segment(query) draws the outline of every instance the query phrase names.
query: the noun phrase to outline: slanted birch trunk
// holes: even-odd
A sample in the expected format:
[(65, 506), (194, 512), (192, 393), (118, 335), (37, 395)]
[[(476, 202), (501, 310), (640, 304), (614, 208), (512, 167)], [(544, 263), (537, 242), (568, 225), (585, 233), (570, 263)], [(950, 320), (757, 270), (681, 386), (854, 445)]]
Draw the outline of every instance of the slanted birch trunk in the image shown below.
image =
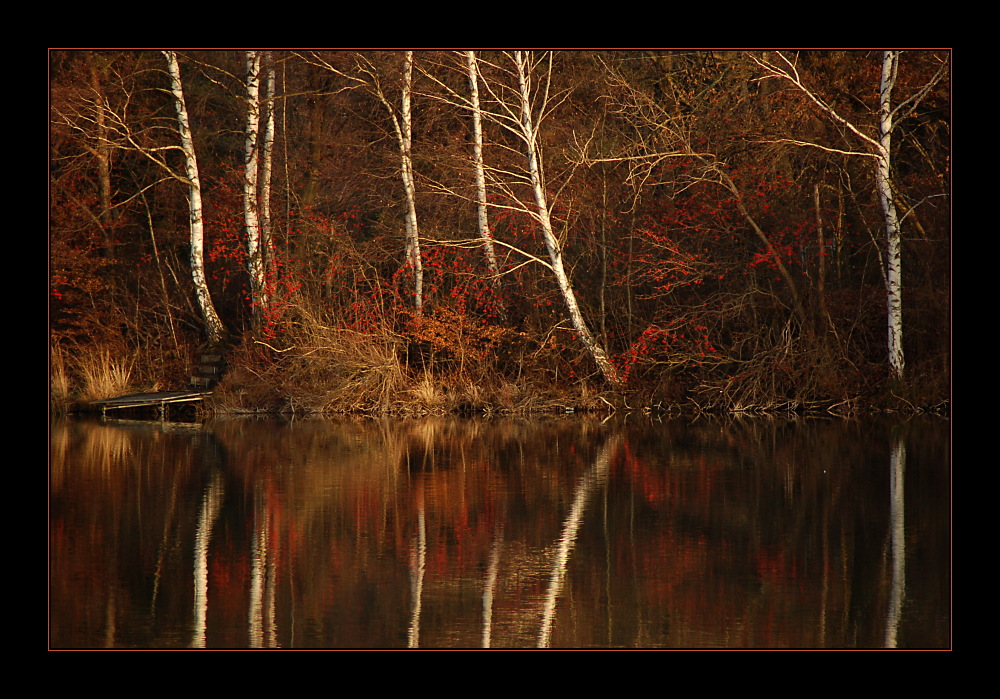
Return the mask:
[(175, 51), (164, 51), (171, 82), (171, 91), (175, 101), (182, 149), (185, 161), (186, 183), (189, 188), (188, 194), (190, 218), (190, 263), (196, 296), (210, 343), (219, 344), (225, 334), (223, 325), (214, 307), (209, 291), (205, 274), (204, 257), (204, 227), (200, 180), (196, 153), (185, 101), (178, 60)]
[(518, 81), (520, 108), (520, 136), (525, 146), (531, 186), (536, 207), (535, 217), (542, 230), (552, 270), (564, 301), (568, 314), (580, 341), (591, 356), (606, 381), (615, 388), (620, 388), (623, 383), (617, 370), (590, 330), (581, 312), (570, 280), (564, 268), (561, 246), (553, 231), (545, 189), (536, 126), (532, 113), (530, 77), (523, 52), (515, 51), (513, 55)]

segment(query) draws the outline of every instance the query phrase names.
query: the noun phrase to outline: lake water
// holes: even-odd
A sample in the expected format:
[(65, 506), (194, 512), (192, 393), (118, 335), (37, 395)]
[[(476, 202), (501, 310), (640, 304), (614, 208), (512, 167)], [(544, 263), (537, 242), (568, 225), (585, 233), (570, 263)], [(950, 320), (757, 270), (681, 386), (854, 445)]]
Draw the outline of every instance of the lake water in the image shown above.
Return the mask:
[(950, 424), (932, 416), (905, 420), (660, 420), (632, 415), (625, 417), (297, 421), (222, 420), (198, 424), (59, 421), (50, 427), (49, 648), (73, 648), (949, 648), (951, 643), (951, 511)]

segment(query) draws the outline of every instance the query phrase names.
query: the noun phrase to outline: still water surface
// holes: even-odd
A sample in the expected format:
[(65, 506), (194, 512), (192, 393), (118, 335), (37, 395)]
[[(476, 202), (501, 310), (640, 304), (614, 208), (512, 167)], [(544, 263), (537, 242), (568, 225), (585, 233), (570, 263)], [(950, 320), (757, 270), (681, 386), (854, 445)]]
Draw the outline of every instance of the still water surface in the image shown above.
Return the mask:
[(904, 421), (571, 419), (320, 420), (291, 423), (231, 420), (192, 425), (64, 421), (51, 425), (49, 645), (53, 648), (884, 648), (946, 648), (950, 646), (950, 429), (937, 417)]

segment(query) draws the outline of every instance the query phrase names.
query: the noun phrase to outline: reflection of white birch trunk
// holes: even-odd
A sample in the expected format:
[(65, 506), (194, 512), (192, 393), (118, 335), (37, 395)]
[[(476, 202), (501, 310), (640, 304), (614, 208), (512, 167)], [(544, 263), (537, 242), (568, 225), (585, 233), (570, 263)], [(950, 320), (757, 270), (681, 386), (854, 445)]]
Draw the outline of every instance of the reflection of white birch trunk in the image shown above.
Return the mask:
[(552, 567), (552, 572), (544, 606), (543, 619), (538, 639), (538, 648), (549, 647), (558, 598), (564, 583), (568, 560), (574, 546), (586, 506), (593, 491), (606, 481), (612, 458), (621, 440), (620, 435), (615, 435), (603, 445), (590, 471), (586, 473), (577, 487), (572, 506), (563, 526)]
[[(269, 541), (267, 564), (267, 576), (265, 585), (264, 618), (266, 623), (264, 640), (266, 647), (275, 648), (279, 647), (277, 638), (276, 605), (277, 565), (276, 561), (279, 551), (271, 550)], [(269, 537), (271, 532), (270, 521), (270, 513), (268, 513), (268, 524), (267, 529)]]
[(411, 553), (411, 590), (412, 604), (411, 621), (408, 633), (408, 647), (416, 649), (419, 645), (420, 618), (422, 603), (422, 590), (426, 558), (426, 534), (425, 515), (422, 497), (418, 506), (418, 536)]
[(194, 617), (192, 647), (204, 648), (206, 641), (208, 598), (208, 555), (211, 533), (220, 509), (223, 495), (222, 477), (215, 471), (209, 485), (205, 492), (201, 507), (196, 531), (194, 579)]
[(224, 334), (224, 327), (216, 312), (209, 293), (204, 266), (204, 229), (200, 179), (194, 142), (189, 122), (177, 56), (174, 51), (163, 51), (171, 80), (171, 88), (178, 116), (178, 123), (183, 153), (185, 157), (186, 183), (189, 189), (190, 237), (190, 264), (196, 295), (210, 342), (216, 344), (220, 342)]
[(483, 595), (483, 620), (482, 647), (487, 648), (491, 647), (492, 615), (492, 611), (495, 588), (498, 574), (499, 556), (502, 538), (498, 535), (494, 540), (489, 561)]
[(532, 113), (530, 74), (523, 51), (514, 51), (513, 58), (517, 73), (520, 108), (520, 137), (524, 144), (528, 163), (530, 182), (536, 206), (536, 219), (541, 228), (553, 272), (572, 323), (579, 339), (597, 365), (604, 378), (614, 387), (620, 387), (622, 382), (618, 372), (603, 349), (597, 342), (586, 323), (580, 309), (571, 283), (564, 267), (561, 246), (553, 231), (543, 177), (537, 129)]
[(252, 562), (250, 580), (250, 596), (248, 616), (250, 647), (255, 648), (265, 647), (264, 628), (264, 619), (265, 613), (264, 604), (267, 587), (269, 524), (266, 502), (263, 495), (258, 495), (255, 500), (254, 527), (252, 542)]
[(889, 606), (886, 624), (885, 647), (890, 648), (896, 647), (901, 613), (905, 592), (905, 518), (904, 477), (906, 453), (903, 438), (898, 436), (892, 446), (890, 464), (891, 530), (890, 534), (893, 571)]

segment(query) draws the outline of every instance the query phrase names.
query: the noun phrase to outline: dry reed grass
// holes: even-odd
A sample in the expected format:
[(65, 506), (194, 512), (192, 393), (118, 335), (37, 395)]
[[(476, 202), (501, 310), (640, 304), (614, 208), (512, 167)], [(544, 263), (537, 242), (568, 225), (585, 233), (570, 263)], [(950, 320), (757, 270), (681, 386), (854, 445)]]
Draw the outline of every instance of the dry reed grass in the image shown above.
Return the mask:
[(70, 404), (71, 388), (72, 384), (64, 352), (60, 346), (56, 345), (51, 348), (49, 360), (50, 400), (50, 405), (57, 410), (63, 410)]
[(58, 410), (68, 409), (73, 403), (85, 403), (128, 393), (133, 387), (132, 363), (108, 347), (82, 352), (76, 355), (62, 345), (53, 345), (50, 354), (50, 397), (53, 407)]
[(430, 411), (446, 410), (448, 394), (443, 385), (426, 369), (418, 382), (409, 392), (418, 406)]
[(304, 303), (295, 308), (294, 320), (273, 344), (250, 339), (232, 353), (229, 363), (231, 368), (217, 390), (215, 398), (216, 408), (224, 412), (236, 412), (265, 410), (298, 413), (388, 413), (409, 387), (399, 355), (400, 338), (387, 330), (364, 333), (341, 327), (333, 327)]
[(130, 363), (113, 355), (109, 349), (101, 349), (78, 358), (76, 362), (76, 369), (81, 382), (79, 398), (86, 402), (107, 398), (127, 393), (131, 387), (132, 371)]

